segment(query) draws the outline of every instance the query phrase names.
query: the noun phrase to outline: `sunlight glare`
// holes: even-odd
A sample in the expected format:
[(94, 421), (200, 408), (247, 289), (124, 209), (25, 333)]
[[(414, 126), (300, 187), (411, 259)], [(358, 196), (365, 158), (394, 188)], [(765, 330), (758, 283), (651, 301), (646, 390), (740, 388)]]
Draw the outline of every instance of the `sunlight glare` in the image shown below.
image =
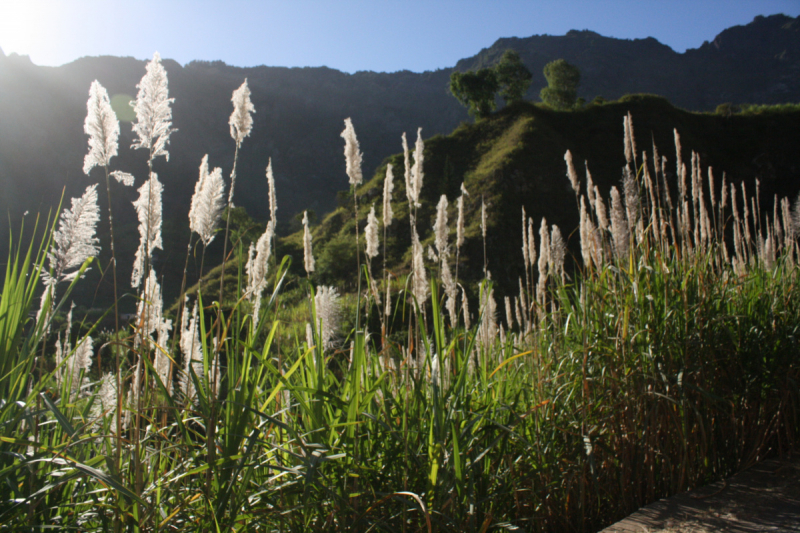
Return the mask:
[(58, 15), (62, 8), (59, 4), (40, 0), (5, 0), (0, 3), (0, 47), (6, 55), (13, 53), (31, 56), (31, 60), (42, 59), (48, 55), (57, 44), (55, 40), (57, 22), (62, 18)]

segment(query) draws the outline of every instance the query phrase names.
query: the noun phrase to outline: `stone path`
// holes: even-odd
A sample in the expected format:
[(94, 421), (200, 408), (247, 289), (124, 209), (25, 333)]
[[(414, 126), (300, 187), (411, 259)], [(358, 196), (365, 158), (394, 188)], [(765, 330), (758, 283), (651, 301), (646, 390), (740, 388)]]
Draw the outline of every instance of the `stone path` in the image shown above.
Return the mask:
[(600, 533), (703, 533), (720, 532), (745, 533), (778, 532), (800, 532), (800, 453), (781, 460), (770, 460), (759, 463), (727, 480), (656, 502), (641, 509), (627, 518), (605, 529)]

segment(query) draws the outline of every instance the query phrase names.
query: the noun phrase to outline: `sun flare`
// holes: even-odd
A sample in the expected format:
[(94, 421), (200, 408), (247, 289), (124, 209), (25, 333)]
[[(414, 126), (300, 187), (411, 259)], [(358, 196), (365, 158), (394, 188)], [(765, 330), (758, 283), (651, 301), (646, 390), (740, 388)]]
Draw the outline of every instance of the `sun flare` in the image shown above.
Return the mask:
[(62, 8), (59, 4), (37, 0), (24, 1), (12, 0), (0, 1), (0, 46), (5, 54), (16, 53), (22, 55), (27, 55), (41, 59), (57, 45), (55, 41), (55, 24), (60, 18), (59, 13)]

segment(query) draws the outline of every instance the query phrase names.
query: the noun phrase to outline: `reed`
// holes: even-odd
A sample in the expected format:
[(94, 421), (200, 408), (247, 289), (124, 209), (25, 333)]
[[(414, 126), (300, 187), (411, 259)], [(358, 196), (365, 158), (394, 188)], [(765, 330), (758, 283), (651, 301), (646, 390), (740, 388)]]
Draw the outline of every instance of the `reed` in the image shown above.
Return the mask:
[[(158, 237), (150, 231), (151, 190), (143, 190), (138, 206), (143, 214), (142, 295), (138, 323), (118, 338), (122, 359), (117, 377), (83, 369), (97, 334), (90, 323), (70, 336), (70, 318), (59, 342), (59, 359), (51, 361), (44, 333), (48, 321), (28, 319), (50, 254), (57, 254), (63, 233), (49, 222), (36, 247), (14, 251), (7, 264), (0, 307), (0, 521), (12, 531), (52, 527), (85, 531), (486, 531), (493, 529), (536, 531), (594, 531), (646, 503), (724, 476), (795, 444), (799, 401), (796, 326), (800, 321), (797, 245), (789, 201), (776, 199), (771, 213), (760, 213), (752, 192), (716, 182), (697, 156), (685, 158), (676, 132), (677, 183), (667, 183), (663, 153), (637, 151), (631, 115), (624, 116), (626, 167), (623, 184), (604, 200), (587, 171), (582, 181), (569, 153), (564, 159), (580, 213), (580, 265), (569, 270), (563, 230), (540, 220), (538, 254), (534, 220), (523, 213), (520, 239), (525, 279), (519, 278), (519, 293), (502, 295), (500, 321), (488, 263), (500, 260), (484, 254), (484, 278), (476, 287), (459, 284), (458, 271), (466, 215), (481, 216), (482, 239), (491, 231), (485, 202), (468, 206), (465, 187), (453, 207), (441, 196), (434, 228), (418, 228), (416, 216), (423, 181), (424, 143), (418, 138), (413, 168), (404, 138), (412, 252), (409, 269), (373, 278), (371, 262), (380, 252), (380, 220), (371, 208), (365, 231), (365, 294), (339, 294), (337, 288), (316, 283), (311, 253), (312, 229), (305, 218), (306, 278), (288, 289), (290, 259), (270, 265), (275, 219), (248, 252), (235, 242), (229, 265), (238, 291), (231, 298), (210, 304), (201, 287), (185, 299), (174, 333), (167, 327), (156, 279), (146, 260)], [(215, 182), (193, 227), (206, 245), (213, 238), (222, 201), (221, 169), (209, 172), (204, 159), (197, 191)], [(251, 125), (245, 84), (235, 94), (231, 130), (238, 147)], [(348, 175), (360, 180), (360, 155), (349, 120), (345, 132)], [(388, 169), (383, 204), (384, 243), (391, 220), (392, 171)], [(420, 231), (435, 235), (434, 263), (425, 259)], [(69, 303), (69, 290), (44, 297), (57, 313)], [(69, 263), (71, 288), (90, 259)], [(269, 165), (267, 195), (275, 215), (275, 190)], [(448, 217), (455, 213), (455, 255), (451, 250)], [(63, 276), (55, 266), (44, 281)], [(278, 305), (279, 296), (303, 306)], [(151, 161), (165, 144), (151, 145)]]

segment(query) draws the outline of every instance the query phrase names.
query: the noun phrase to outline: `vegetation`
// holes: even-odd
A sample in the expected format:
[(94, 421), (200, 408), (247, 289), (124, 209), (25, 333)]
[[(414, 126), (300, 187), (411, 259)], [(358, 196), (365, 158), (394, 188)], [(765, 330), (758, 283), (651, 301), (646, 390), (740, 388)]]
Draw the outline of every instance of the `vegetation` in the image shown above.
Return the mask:
[(461, 72), (457, 71), (453, 72), (450, 77), (450, 91), (461, 104), (469, 108), (469, 113), (477, 119), (484, 118), (497, 108), (495, 100), (498, 94), (502, 97), (507, 105), (521, 101), (530, 84), (532, 76), (521, 60), (517, 52), (513, 50), (507, 50), (496, 65), (490, 68), (484, 68), (474, 71)]
[(521, 101), (531, 83), (532, 75), (529, 70), (525, 67), (519, 55), (516, 51), (510, 49), (505, 52), (496, 66), (495, 70), (500, 90), (499, 94), (504, 100), (507, 105)]
[(561, 110), (573, 108), (577, 102), (577, 89), (580, 83), (580, 72), (578, 68), (562, 59), (558, 59), (547, 64), (544, 68), (544, 74), (549, 85), (541, 90), (540, 95), (543, 102), (552, 108)]
[[(674, 166), (655, 156), (656, 144), (636, 141), (632, 116), (607, 103), (585, 112), (623, 116), (622, 189), (600, 187), (600, 179), (576, 170), (571, 150), (555, 162), (570, 179), (561, 181), (576, 209), (579, 243), (575, 269), (567, 264), (566, 231), (514, 209), (514, 230), (485, 215), (497, 176), (526, 149), (523, 142), (551, 110), (519, 109), (459, 130), (392, 159), (406, 176), (392, 193), (390, 168), (366, 185), (353, 178), (353, 202), (327, 218), (312, 237), (307, 216), (303, 231), (279, 244), (302, 251), (304, 269), (273, 258), (274, 217), (258, 238), (245, 214), (228, 208), (218, 189), (204, 193), (220, 171), (202, 163), (189, 223), (206, 248), (215, 237), (235, 251), (218, 271), (218, 283), (199, 284), (171, 322), (163, 313), (151, 251), (157, 239), (158, 178), (151, 172), (139, 191), (142, 278), (135, 320), (118, 332), (100, 333), (93, 324), (72, 325), (72, 312), (58, 332), (55, 318), (68, 308), (70, 291), (94, 259), (93, 217), (78, 216), (91, 209), (93, 185), (38, 236), (41, 244), (9, 255), (0, 305), (0, 521), (12, 531), (54, 528), (88, 531), (486, 531), (494, 529), (537, 531), (592, 531), (657, 498), (719, 478), (794, 443), (798, 426), (799, 250), (788, 201), (776, 199), (773, 208), (762, 212), (752, 190), (718, 177), (675, 135)], [(236, 90), (230, 125), (237, 152), (250, 130), (247, 83)], [(347, 121), (347, 169), (360, 178), (360, 154), (352, 123)], [(363, 289), (344, 294), (326, 283), (347, 268)], [(325, 231), (340, 237), (323, 262), (311, 260)], [(491, 273), (520, 272), (501, 300)], [(431, 148), (457, 145), (477, 147), (441, 162)], [(485, 251), (494, 238), (513, 243), (516, 252), (489, 257)], [(54, 268), (76, 234), (85, 252)], [(159, 87), (155, 109), (168, 109), (165, 78), (140, 84)], [(47, 287), (38, 317), (31, 317), (45, 270)], [(274, 216), (274, 184), (269, 169), (265, 194)], [(167, 145), (150, 138), (149, 163)], [(422, 181), (430, 165), (450, 179)], [(170, 132), (169, 117), (162, 117), (153, 131)], [(383, 222), (366, 215), (371, 197)], [(393, 260), (381, 270), (377, 254)], [(156, 57), (147, 70), (158, 73)]]

